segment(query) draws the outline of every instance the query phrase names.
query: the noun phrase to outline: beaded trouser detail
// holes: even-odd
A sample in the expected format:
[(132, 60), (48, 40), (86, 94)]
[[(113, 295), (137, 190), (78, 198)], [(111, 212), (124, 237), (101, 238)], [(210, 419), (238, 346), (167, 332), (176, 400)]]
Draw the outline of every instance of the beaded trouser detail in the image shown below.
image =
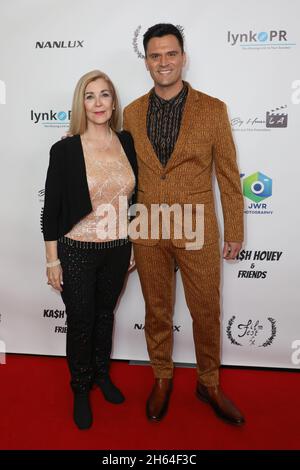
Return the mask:
[(71, 386), (74, 392), (82, 393), (89, 390), (96, 379), (106, 376), (109, 371), (109, 363), (111, 351), (114, 314), (114, 310), (123, 286), (129, 263), (131, 251), (131, 243), (127, 242), (114, 247), (98, 249), (92, 248), (80, 248), (58, 241), (58, 254), (61, 262), (63, 273), (63, 285), (62, 298), (66, 307), (67, 323), (67, 343), (66, 347), (67, 359), (71, 375)]

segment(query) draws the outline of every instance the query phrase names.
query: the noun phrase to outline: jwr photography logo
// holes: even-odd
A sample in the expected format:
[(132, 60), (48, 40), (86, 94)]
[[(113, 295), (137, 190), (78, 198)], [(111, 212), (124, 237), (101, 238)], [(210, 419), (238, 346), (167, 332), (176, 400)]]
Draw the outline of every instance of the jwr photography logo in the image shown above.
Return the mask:
[[(259, 171), (245, 177), (242, 184), (243, 188), (243, 194), (248, 200), (252, 201), (251, 203), (247, 202), (247, 205), (244, 211), (246, 215), (247, 214), (265, 215), (265, 216), (274, 214), (272, 208), (271, 210), (270, 201), (264, 202), (264, 200), (272, 196), (273, 188), (272, 179), (268, 176)], [(241, 174), (241, 178), (245, 176), (244, 174)]]
[(239, 346), (246, 346), (267, 347), (272, 345), (277, 333), (276, 322), (274, 318), (268, 317), (265, 321), (254, 319), (248, 319), (246, 322), (238, 323), (236, 316), (232, 316), (228, 322), (226, 330), (227, 336), (232, 345)]
[[(145, 59), (145, 56), (143, 50), (143, 33), (147, 31), (148, 27), (144, 29), (141, 35), (142, 25), (139, 25), (134, 32), (132, 43), (133, 47), (133, 49), (135, 53), (139, 59)], [(179, 25), (175, 25), (179, 29), (184, 39), (184, 30), (183, 26)]]

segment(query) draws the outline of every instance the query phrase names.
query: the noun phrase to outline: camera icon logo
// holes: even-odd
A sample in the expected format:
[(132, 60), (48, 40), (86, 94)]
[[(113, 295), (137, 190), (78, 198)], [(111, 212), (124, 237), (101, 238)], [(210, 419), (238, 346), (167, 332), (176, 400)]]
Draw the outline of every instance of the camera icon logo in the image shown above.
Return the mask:
[(266, 175), (260, 172), (257, 172), (250, 175), (244, 179), (243, 184), (243, 192), (244, 196), (251, 200), (255, 202), (260, 202), (265, 199), (272, 195), (272, 179)]

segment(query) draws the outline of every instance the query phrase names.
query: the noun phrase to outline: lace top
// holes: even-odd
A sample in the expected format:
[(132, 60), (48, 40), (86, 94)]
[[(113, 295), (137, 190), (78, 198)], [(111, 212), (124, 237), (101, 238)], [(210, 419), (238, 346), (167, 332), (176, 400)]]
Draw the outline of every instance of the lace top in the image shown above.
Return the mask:
[(118, 157), (98, 159), (94, 159), (87, 155), (85, 157), (85, 162), (88, 184), (93, 211), (76, 224), (65, 236), (74, 240), (96, 242), (109, 241), (127, 237), (128, 220), (127, 216), (128, 202), (134, 189), (135, 183), (135, 177), (133, 171), (123, 149)]

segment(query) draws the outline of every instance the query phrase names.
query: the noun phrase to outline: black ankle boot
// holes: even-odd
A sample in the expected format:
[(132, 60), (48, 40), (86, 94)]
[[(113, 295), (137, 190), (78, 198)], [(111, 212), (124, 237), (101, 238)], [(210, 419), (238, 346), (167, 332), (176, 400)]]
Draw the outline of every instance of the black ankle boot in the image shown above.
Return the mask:
[(92, 413), (90, 405), (89, 396), (89, 392), (83, 393), (74, 393), (74, 404), (73, 417), (75, 422), (77, 426), (80, 430), (88, 429), (91, 427), (93, 418), (92, 417)]
[(125, 398), (121, 392), (112, 382), (109, 376), (105, 376), (100, 379), (96, 379), (95, 384), (99, 387), (103, 394), (105, 399), (109, 402), (115, 404), (120, 404), (124, 402)]

